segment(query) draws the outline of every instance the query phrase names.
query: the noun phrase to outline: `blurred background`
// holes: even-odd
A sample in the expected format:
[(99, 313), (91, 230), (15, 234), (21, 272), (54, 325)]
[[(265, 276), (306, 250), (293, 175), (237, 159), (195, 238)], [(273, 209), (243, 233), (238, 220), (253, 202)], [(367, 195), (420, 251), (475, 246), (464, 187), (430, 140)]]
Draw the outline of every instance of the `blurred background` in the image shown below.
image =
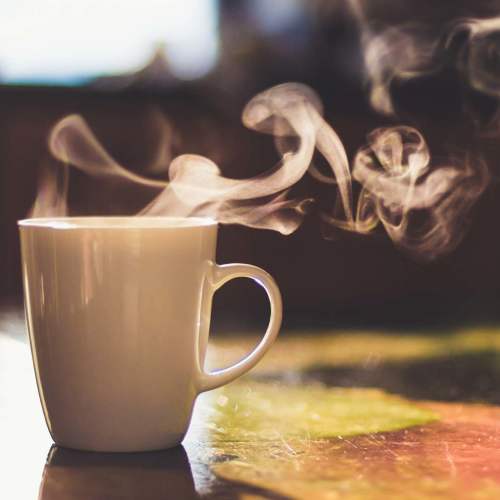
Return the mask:
[[(172, 158), (183, 153), (203, 154), (216, 162), (227, 177), (244, 178), (265, 171), (278, 161), (272, 138), (244, 128), (240, 116), (244, 105), (258, 92), (281, 82), (296, 81), (310, 85), (322, 98), (326, 118), (338, 132), (351, 158), (374, 127), (404, 123), (421, 129), (435, 157), (480, 149), (494, 178), (470, 215), (471, 225), (458, 249), (431, 263), (418, 262), (396, 248), (383, 231), (367, 237), (335, 231), (332, 239), (326, 239), (314, 208), (292, 236), (235, 226), (222, 226), (219, 236), (218, 262), (246, 261), (263, 267), (275, 277), (283, 293), (287, 328), (370, 326), (390, 328), (448, 327), (459, 324), (496, 322), (500, 319), (499, 212), (497, 176), (498, 140), (496, 132), (477, 137), (477, 123), (489, 123), (497, 110), (497, 100), (464, 84), (456, 65), (444, 63), (430, 74), (392, 85), (397, 117), (387, 117), (371, 109), (367, 88), (360, 29), (351, 1), (343, 0), (124, 0), (65, 2), (61, 0), (17, 0), (2, 2), (0, 21), (0, 240), (3, 246), (0, 262), (0, 299), (5, 302), (22, 301), (17, 220), (27, 216), (34, 200), (41, 171), (53, 162), (47, 147), (48, 132), (57, 120), (70, 113), (81, 113), (113, 157), (133, 171), (163, 179), (166, 173), (155, 171), (159, 143), (163, 144), (162, 155)], [(379, 28), (411, 21), (437, 33), (453, 18), (465, 16), (488, 17), (500, 12), (500, 2), (452, 0), (372, 0), (359, 4), (372, 25)], [(143, 191), (127, 192), (101, 187), (77, 171), (72, 171), (69, 193), (71, 214), (132, 214), (149, 201)], [(224, 287), (214, 300), (216, 325), (260, 326), (265, 320), (267, 307), (263, 291), (240, 279)], [(306, 178), (295, 188), (305, 194), (314, 189)], [(321, 204), (329, 191), (313, 192)]]

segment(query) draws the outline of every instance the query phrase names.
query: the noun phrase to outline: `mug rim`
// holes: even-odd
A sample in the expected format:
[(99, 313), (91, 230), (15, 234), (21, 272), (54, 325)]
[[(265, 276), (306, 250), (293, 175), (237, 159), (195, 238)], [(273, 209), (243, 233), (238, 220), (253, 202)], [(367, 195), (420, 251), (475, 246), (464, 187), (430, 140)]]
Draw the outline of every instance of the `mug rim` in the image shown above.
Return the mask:
[(210, 227), (218, 225), (217, 221), (209, 217), (185, 217), (163, 216), (139, 216), (74, 216), (52, 217), (38, 217), (22, 219), (17, 221), (18, 226), (21, 228), (31, 227), (40, 228), (72, 230), (83, 229), (166, 229), (171, 230), (175, 229), (192, 228)]

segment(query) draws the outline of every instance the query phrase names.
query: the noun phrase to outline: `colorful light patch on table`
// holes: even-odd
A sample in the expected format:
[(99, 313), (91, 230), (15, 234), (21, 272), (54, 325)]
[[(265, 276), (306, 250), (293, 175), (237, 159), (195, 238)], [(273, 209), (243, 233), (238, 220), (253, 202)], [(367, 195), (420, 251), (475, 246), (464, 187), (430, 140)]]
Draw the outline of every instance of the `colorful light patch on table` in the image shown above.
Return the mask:
[[(495, 329), (462, 331), (443, 335), (389, 335), (381, 333), (358, 333), (306, 335), (282, 337), (266, 360), (253, 375), (203, 397), (195, 415), (195, 429), (186, 442), (192, 463), (205, 462), (218, 481), (235, 486), (241, 498), (361, 499), (376, 500), (390, 498), (427, 499), (431, 498), (484, 499), (500, 499), (500, 407), (486, 403), (489, 397), (495, 399), (495, 392), (484, 391), (480, 386), (500, 381), (500, 340)], [(407, 398), (375, 388), (385, 377), (372, 377), (372, 388), (356, 388), (356, 373), (368, 370), (385, 373), (394, 378), (407, 369), (415, 376), (428, 369), (429, 362), (440, 375), (430, 387), (421, 389), (424, 398)], [(431, 396), (453, 380), (460, 382), (460, 373), (454, 371), (456, 362), (469, 369), (471, 389), (476, 387), (476, 399), (485, 399), (484, 403), (443, 402)], [(212, 358), (213, 365), (221, 366), (238, 356), (245, 349), (232, 339), (215, 342)], [(354, 387), (336, 387), (335, 376), (349, 373)], [(469, 393), (458, 393), (449, 385), (448, 401)]]

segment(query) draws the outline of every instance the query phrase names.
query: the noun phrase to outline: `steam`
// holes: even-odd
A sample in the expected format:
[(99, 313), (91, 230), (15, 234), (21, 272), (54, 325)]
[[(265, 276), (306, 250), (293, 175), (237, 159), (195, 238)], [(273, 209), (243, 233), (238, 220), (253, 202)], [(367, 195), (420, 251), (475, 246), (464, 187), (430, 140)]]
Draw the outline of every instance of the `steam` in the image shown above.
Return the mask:
[(408, 252), (424, 259), (431, 260), (454, 249), (462, 239), (469, 211), (488, 183), (489, 175), (485, 163), (477, 159), (475, 164), (468, 158), (431, 168), (429, 149), (422, 135), (415, 128), (400, 126), (389, 128), (381, 128), (374, 131), (368, 136), (368, 145), (358, 151), (354, 161), (353, 176), (363, 186), (359, 197), (355, 229), (362, 232), (369, 232), (380, 222), (393, 241)]
[(56, 217), (66, 215), (67, 211), (67, 201), (69, 174), (67, 164), (60, 167), (48, 164), (44, 164), (40, 170), (39, 186), (35, 201), (30, 211), (30, 217)]
[[(64, 164), (69, 164), (92, 176), (114, 178), (148, 187), (156, 191), (153, 201), (141, 211), (140, 215), (201, 216), (210, 216), (223, 223), (235, 223), (257, 228), (273, 229), (287, 235), (299, 227), (311, 199), (287, 199), (287, 190), (296, 184), (309, 169), (316, 146), (327, 157), (337, 178), (338, 187), (347, 216), (351, 220), (351, 187), (348, 160), (339, 138), (321, 117), (321, 104), (314, 92), (305, 85), (297, 84), (285, 84), (265, 91), (253, 98), (244, 109), (242, 119), (246, 126), (257, 131), (272, 134), (275, 138), (277, 148), (281, 155), (281, 160), (276, 166), (253, 178), (240, 180), (224, 177), (216, 164), (207, 158), (196, 155), (181, 155), (172, 161), (168, 170), (168, 180), (163, 181), (146, 178), (127, 170), (109, 155), (96, 138), (82, 117), (75, 115), (68, 116), (56, 124), (49, 137), (49, 147), (53, 155)], [(39, 216), (44, 201), (39, 198), (35, 205)], [(65, 203), (61, 202), (57, 205), (64, 209)]]
[[(366, 14), (360, 0), (345, 0), (359, 28), (364, 64), (369, 90), (370, 105), (381, 114), (390, 115), (396, 114), (391, 92), (391, 86), (394, 81), (402, 82), (434, 72), (440, 69), (446, 56), (451, 59), (455, 58), (455, 64), (471, 87), (480, 92), (496, 98), (500, 98), (500, 17), (484, 18), (459, 18), (449, 21), (441, 33), (432, 34), (427, 27), (414, 23), (375, 29)], [(458, 44), (459, 48), (456, 55), (452, 52), (452, 48)]]
[[(220, 222), (274, 230), (287, 235), (297, 229), (313, 199), (307, 198), (288, 198), (289, 192), (308, 172), (318, 181), (332, 185), (337, 194), (337, 206), (335, 212), (321, 215), (327, 222), (343, 230), (367, 234), (381, 225), (397, 246), (420, 258), (431, 259), (454, 249), (462, 237), (464, 218), (487, 184), (487, 171), (482, 161), (475, 164), (468, 159), (439, 166), (432, 166), (428, 147), (422, 135), (415, 129), (403, 126), (377, 129), (368, 136), (368, 143), (356, 153), (351, 170), (345, 149), (338, 135), (323, 118), (320, 100), (309, 87), (295, 82), (272, 87), (253, 98), (243, 110), (242, 119), (247, 128), (272, 135), (281, 158), (278, 164), (253, 178), (238, 180), (223, 176), (219, 167), (211, 160), (202, 156), (185, 154), (174, 158), (168, 168), (165, 180), (150, 179), (132, 172), (121, 165), (105, 150), (81, 116), (71, 115), (58, 122), (50, 133), (49, 146), (53, 155), (65, 165), (70, 165), (96, 178), (108, 178), (151, 188), (151, 202), (140, 211), (138, 215), (169, 216), (211, 216)], [(67, 174), (63, 168), (58, 177), (46, 177), (34, 206), (33, 216), (64, 216), (67, 212)], [(323, 155), (330, 168), (330, 174), (321, 173), (312, 163), (315, 152)], [(360, 183), (359, 196), (353, 197), (353, 183)]]
[[(305, 175), (311, 163), (316, 147), (325, 157), (331, 166), (338, 188), (347, 219), (352, 222), (352, 202), (351, 183), (348, 160), (340, 139), (335, 132), (321, 117), (321, 104), (315, 93), (305, 85), (291, 83), (274, 87), (257, 95), (245, 107), (242, 117), (243, 122), (248, 128), (274, 136), (281, 159), (276, 166), (253, 178), (242, 180), (236, 180), (223, 176), (218, 166), (209, 159), (198, 155), (181, 155), (173, 160), (168, 169), (168, 180), (153, 180), (131, 172), (114, 160), (98, 141), (83, 118), (78, 115), (70, 115), (56, 124), (49, 136), (49, 148), (55, 158), (92, 176), (118, 179), (123, 182), (131, 182), (150, 188), (155, 192), (153, 200), (141, 211), (139, 215), (210, 216), (222, 223), (240, 224), (256, 228), (272, 229), (284, 234), (289, 234), (297, 229), (313, 199), (309, 198), (287, 199), (287, 191)], [(33, 215), (44, 215), (48, 193), (59, 195), (59, 201), (50, 203), (51, 209), (46, 215), (66, 215), (66, 191), (58, 193), (53, 186), (46, 182), (35, 203)]]
[[(239, 180), (224, 176), (218, 165), (208, 158), (198, 155), (186, 154), (173, 158), (170, 145), (174, 134), (172, 125), (160, 115), (155, 115), (155, 124), (162, 137), (156, 156), (146, 172), (157, 176), (153, 179), (133, 172), (118, 163), (104, 148), (81, 116), (72, 114), (58, 122), (49, 134), (49, 150), (64, 166), (55, 172), (46, 169), (32, 211), (33, 217), (62, 216), (68, 214), (68, 165), (94, 177), (142, 186), (151, 191), (151, 201), (137, 214), (159, 216), (209, 216), (222, 223), (274, 230), (288, 235), (299, 227), (313, 200), (307, 197), (295, 198), (291, 196), (293, 189), (308, 172), (317, 181), (331, 186), (336, 203), (333, 212), (321, 214), (322, 218), (337, 229), (368, 235), (382, 227), (395, 244), (415, 257), (430, 260), (453, 250), (463, 238), (465, 225), (471, 209), (488, 184), (489, 177), (486, 165), (478, 156), (465, 155), (434, 163), (426, 142), (420, 131), (408, 126), (378, 128), (368, 135), (367, 144), (360, 148), (350, 165), (345, 149), (338, 135), (322, 116), (322, 104), (313, 90), (303, 84), (287, 83), (270, 88), (252, 98), (243, 111), (242, 120), (246, 128), (273, 136), (280, 159), (276, 165), (264, 171), (261, 165), (255, 166), (264, 173), (251, 178)], [(471, 87), (487, 95), (500, 99), (500, 17), (489, 19), (458, 19), (449, 23), (445, 32), (436, 36), (417, 24), (374, 29), (359, 0), (345, 0), (358, 24), (371, 106), (384, 115), (396, 114), (390, 87), (395, 80), (408, 80), (438, 69), (443, 59), (440, 55), (460, 43), (456, 65)], [(323, 156), (330, 169), (326, 174), (312, 164), (315, 153)]]
[(451, 34), (448, 38), (449, 42), (458, 33), (465, 31), (467, 35), (467, 42), (461, 52), (461, 56), (459, 60), (459, 66), (471, 86), (478, 91), (493, 97), (500, 98), (500, 17), (486, 19), (466, 19), (457, 21)]
[(436, 69), (433, 64), (434, 54), (439, 44), (438, 40), (427, 37), (423, 29), (415, 24), (409, 24), (402, 26), (394, 26), (383, 29), (378, 32), (374, 31), (359, 0), (347, 0), (349, 7), (359, 27), (361, 43), (366, 74), (369, 85), (369, 95), (370, 103), (375, 110), (383, 114), (390, 115), (395, 113), (391, 92), (391, 85), (394, 80), (408, 80), (432, 71)]
[(383, 114), (391, 115), (395, 112), (390, 90), (391, 85), (394, 80), (404, 81), (426, 74), (434, 69), (431, 64), (437, 43), (420, 36), (416, 27), (409, 26), (407, 27), (391, 27), (376, 35), (371, 36), (367, 30), (363, 37), (365, 49), (364, 54), (364, 59), (370, 83), (370, 102), (373, 108)]

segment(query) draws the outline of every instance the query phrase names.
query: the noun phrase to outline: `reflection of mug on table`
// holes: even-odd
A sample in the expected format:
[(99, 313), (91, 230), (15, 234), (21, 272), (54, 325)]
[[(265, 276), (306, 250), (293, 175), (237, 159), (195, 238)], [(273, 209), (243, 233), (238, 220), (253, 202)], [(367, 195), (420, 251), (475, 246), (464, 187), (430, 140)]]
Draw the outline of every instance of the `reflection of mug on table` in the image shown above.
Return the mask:
[(196, 492), (188, 459), (185, 450), (180, 446), (164, 451), (127, 454), (83, 452), (54, 447), (50, 450), (44, 470), (39, 492), (39, 500), (94, 500), (118, 498), (122, 500), (176, 500), (181, 499), (190, 500), (199, 498)]
[[(255, 365), (270, 346), (278, 333), (282, 314), (279, 290), (271, 277), (264, 270), (245, 264), (218, 265), (214, 263), (217, 234), (217, 224), (209, 219), (156, 218), (150, 217), (32, 219), (19, 222), (27, 319), (38, 386), (47, 424), (56, 444), (78, 449), (98, 451), (141, 451), (165, 448), (179, 444), (186, 433), (197, 394), (225, 384), (241, 375)], [(209, 331), (212, 297), (215, 291), (229, 280), (238, 277), (252, 278), (266, 289), (271, 305), (271, 317), (268, 329), (261, 342), (253, 352), (234, 366), (210, 373), (203, 370)]]

